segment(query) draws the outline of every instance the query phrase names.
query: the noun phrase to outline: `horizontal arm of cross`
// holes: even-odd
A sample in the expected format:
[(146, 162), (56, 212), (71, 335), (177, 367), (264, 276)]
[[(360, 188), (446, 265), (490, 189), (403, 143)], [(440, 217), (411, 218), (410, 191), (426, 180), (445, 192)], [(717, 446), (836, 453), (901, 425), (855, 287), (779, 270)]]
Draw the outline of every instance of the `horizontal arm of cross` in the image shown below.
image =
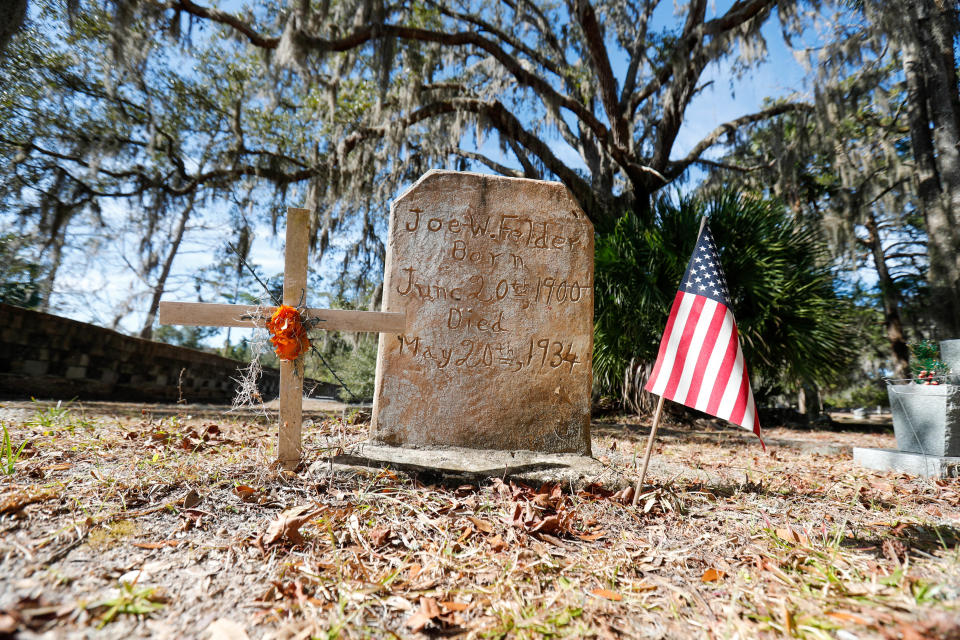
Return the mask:
[[(239, 305), (183, 302), (161, 302), (159, 306), (159, 323), (164, 324), (199, 326), (244, 327), (263, 327), (277, 307), (260, 307), (252, 305)], [(316, 308), (306, 308), (303, 313), (304, 318), (318, 320), (317, 329), (353, 332), (368, 332), (401, 333), (405, 330), (406, 321), (404, 313), (347, 310)]]

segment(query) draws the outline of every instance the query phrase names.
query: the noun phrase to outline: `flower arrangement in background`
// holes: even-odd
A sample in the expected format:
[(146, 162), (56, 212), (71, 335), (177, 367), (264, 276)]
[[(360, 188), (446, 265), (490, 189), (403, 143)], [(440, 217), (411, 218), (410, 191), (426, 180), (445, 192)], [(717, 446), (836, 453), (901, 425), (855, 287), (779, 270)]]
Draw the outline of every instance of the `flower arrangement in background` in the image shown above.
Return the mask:
[(914, 375), (914, 381), (919, 384), (928, 385), (938, 385), (942, 383), (943, 377), (949, 373), (948, 366), (939, 359), (939, 347), (933, 340), (924, 340), (910, 345), (912, 356), (911, 368)]

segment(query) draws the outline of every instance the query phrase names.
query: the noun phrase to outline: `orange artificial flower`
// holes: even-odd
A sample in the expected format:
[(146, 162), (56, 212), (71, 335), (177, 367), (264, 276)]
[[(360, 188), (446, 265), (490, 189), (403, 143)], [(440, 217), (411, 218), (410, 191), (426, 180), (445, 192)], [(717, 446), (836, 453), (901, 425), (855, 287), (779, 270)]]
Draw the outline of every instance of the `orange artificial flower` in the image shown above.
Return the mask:
[(266, 325), (272, 336), (271, 341), (275, 347), (275, 352), (281, 360), (294, 360), (310, 348), (310, 342), (303, 325), (298, 311), (293, 306), (281, 305), (275, 311)]

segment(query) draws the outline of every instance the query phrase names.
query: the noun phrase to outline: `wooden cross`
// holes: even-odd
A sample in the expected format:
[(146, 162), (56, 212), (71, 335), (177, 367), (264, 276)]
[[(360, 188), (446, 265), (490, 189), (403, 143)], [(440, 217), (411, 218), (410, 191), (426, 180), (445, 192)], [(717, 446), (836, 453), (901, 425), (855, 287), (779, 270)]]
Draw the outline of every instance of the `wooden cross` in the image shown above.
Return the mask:
[[(302, 391), (304, 372), (304, 358), (300, 357), (293, 361), (280, 360), (279, 430), (278, 459), (283, 468), (294, 469), (299, 462), (301, 453)], [(251, 317), (260, 312), (266, 316), (257, 319), (257, 326), (263, 326), (276, 307), (265, 308), (247, 305), (170, 302), (161, 302), (159, 306), (159, 322), (163, 324), (232, 327), (251, 327)], [(282, 304), (296, 307), (305, 299), (306, 293), (308, 247), (308, 209), (292, 208), (288, 209)], [(403, 333), (405, 326), (405, 313), (394, 313), (308, 308), (305, 312), (306, 317), (320, 320), (322, 329), (358, 332), (376, 332)]]

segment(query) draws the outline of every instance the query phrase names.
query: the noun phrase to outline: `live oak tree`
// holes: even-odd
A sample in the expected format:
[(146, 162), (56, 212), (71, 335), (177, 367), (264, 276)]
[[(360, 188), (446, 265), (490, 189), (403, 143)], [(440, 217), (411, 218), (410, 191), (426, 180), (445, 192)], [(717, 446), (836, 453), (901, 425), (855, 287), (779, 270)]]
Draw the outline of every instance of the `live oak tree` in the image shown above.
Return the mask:
[[(672, 155), (687, 106), (703, 87), (701, 77), (708, 64), (723, 61), (746, 68), (762, 54), (764, 45), (759, 29), (776, 11), (786, 28), (798, 24), (792, 3), (772, 0), (739, 0), (715, 17), (707, 18), (708, 0), (693, 0), (680, 11), (680, 24), (659, 29), (653, 24), (657, 1), (636, 2), (572, 0), (556, 3), (505, 0), (501, 2), (299, 2), (231, 13), (188, 0), (173, 0), (164, 3), (138, 2), (139, 11), (169, 18), (172, 12), (217, 25), (252, 49), (261, 51), (277, 68), (292, 67), (318, 101), (326, 99), (328, 106), (317, 114), (330, 124), (327, 144), (320, 143), (317, 160), (308, 166), (312, 207), (333, 206), (331, 198), (368, 199), (370, 186), (379, 181), (389, 192), (410, 175), (399, 167), (423, 167), (460, 161), (460, 167), (478, 163), (502, 174), (559, 178), (569, 187), (594, 223), (605, 225), (627, 209), (648, 213), (651, 195), (682, 175), (692, 164), (707, 163), (702, 155), (738, 127), (812, 106), (788, 101), (722, 124), (681, 157)], [(512, 169), (485, 149), (485, 136), (492, 136), (521, 169)], [(364, 103), (348, 113), (342, 106), (344, 99)], [(557, 152), (564, 144), (577, 154), (575, 160)], [(286, 96), (290, 86), (279, 81), (275, 95)], [(616, 59), (627, 61), (619, 75), (614, 72)]]
[[(735, 177), (754, 187), (771, 188), (812, 224), (820, 227), (839, 258), (855, 258), (845, 264), (853, 271), (866, 264), (876, 273), (881, 312), (896, 376), (909, 377), (908, 326), (918, 335), (960, 336), (960, 254), (957, 243), (957, 155), (960, 142), (957, 71), (953, 45), (958, 36), (956, 4), (921, 0), (903, 5), (871, 1), (851, 3), (834, 17), (835, 31), (815, 56), (816, 111), (754, 126), (729, 159), (739, 166), (752, 165), (753, 170)], [(733, 173), (725, 172), (721, 179), (735, 178)]]
[[(680, 9), (676, 25), (656, 21), (657, 2), (435, 2), (267, 2), (229, 12), (189, 0), (114, 2), (109, 10), (79, 2), (69, 17), (57, 2), (34, 2), (51, 16), (25, 40), (22, 73), (13, 79), (20, 92), (1, 115), (0, 140), (10, 197), (31, 206), (18, 208), (58, 251), (74, 219), (100, 225), (99, 207), (107, 200), (130, 202), (141, 214), (131, 220), (141, 225), (140, 270), (157, 298), (186, 226), (202, 208), (222, 203), (243, 209), (254, 201), (275, 222), (284, 200), (294, 196), (313, 210), (314, 249), (322, 255), (336, 236), (350, 235), (342, 269), (354, 272), (357, 290), (364, 290), (383, 263), (384, 202), (428, 168), (483, 166), (503, 174), (563, 180), (600, 229), (629, 209), (649, 218), (651, 196), (696, 164), (710, 165), (704, 154), (742, 126), (813, 107), (799, 102), (783, 102), (720, 125), (684, 155), (672, 155), (686, 109), (704, 85), (701, 77), (708, 64), (720, 62), (742, 72), (764, 54), (761, 26), (776, 14), (784, 29), (795, 32), (802, 22), (792, 1), (739, 0), (710, 18), (707, 0), (694, 0)], [(65, 48), (49, 37), (52, 29), (64, 37)], [(45, 86), (41, 95), (30, 97), (34, 86)], [(500, 148), (499, 155), (486, 142), (492, 137)]]
[[(50, 300), (66, 248), (72, 247), (102, 259), (118, 255), (141, 284), (129, 299), (115, 301), (114, 322), (146, 300), (146, 320), (140, 335), (150, 337), (158, 299), (167, 285), (173, 263), (186, 235), (217, 221), (208, 214), (211, 206), (232, 211), (232, 222), (254, 202), (280, 200), (263, 187), (281, 192), (293, 179), (270, 167), (285, 162), (282, 144), (304, 145), (300, 126), (284, 129), (282, 118), (260, 117), (261, 104), (250, 104), (250, 96), (259, 92), (254, 73), (260, 67), (235, 56), (220, 57), (215, 46), (194, 52), (186, 65), (183, 53), (162, 38), (133, 51), (116, 37), (115, 14), (100, 7), (78, 6), (71, 15), (59, 2), (34, 1), (31, 21), (9, 44), (0, 67), (0, 177), (0, 202), (11, 215), (7, 229), (34, 239), (43, 254), (45, 279), (40, 288), (44, 307)], [(252, 141), (265, 133), (282, 141), (267, 154)], [(276, 220), (276, 207), (259, 214)], [(121, 245), (124, 237), (134, 239), (128, 252)], [(254, 119), (257, 125), (244, 130), (241, 123)]]
[(900, 8), (881, 2), (865, 3), (869, 17), (876, 30), (888, 36), (891, 42), (902, 49), (902, 65), (908, 93), (908, 114), (910, 125), (910, 140), (914, 158), (916, 187), (928, 233), (930, 292), (941, 338), (960, 337), (960, 195), (960, 95), (955, 47), (960, 30), (957, 3), (944, 0), (916, 0)]
[(954, 48), (959, 33), (956, 3), (922, 0), (903, 4), (869, 1), (852, 3), (835, 16), (835, 31), (814, 58), (817, 92), (816, 111), (760, 126), (767, 131), (746, 137), (734, 157), (740, 166), (752, 164), (755, 171), (742, 177), (755, 184), (764, 181), (801, 211), (809, 211), (811, 222), (825, 228), (839, 253), (857, 244), (868, 251), (879, 282), (885, 325), (898, 375), (906, 377), (908, 353), (900, 309), (904, 288), (898, 280), (915, 281), (919, 272), (926, 275), (925, 307), (931, 325), (916, 328), (942, 338), (960, 335), (960, 250), (957, 213), (960, 209), (960, 99)]
[(917, 203), (904, 142), (906, 124), (902, 106), (904, 95), (873, 79), (865, 84), (847, 83), (821, 88), (820, 105), (831, 105), (821, 113), (788, 118), (753, 129), (724, 159), (727, 164), (754, 167), (748, 173), (717, 169), (707, 183), (722, 183), (777, 196), (790, 206), (794, 216), (807, 228), (816, 230), (831, 249), (833, 262), (849, 283), (861, 281), (864, 269), (874, 271), (880, 317), (887, 342), (886, 358), (893, 363), (895, 377), (909, 377), (908, 326), (923, 331), (929, 314), (919, 310), (918, 297), (926, 294), (926, 236)]

